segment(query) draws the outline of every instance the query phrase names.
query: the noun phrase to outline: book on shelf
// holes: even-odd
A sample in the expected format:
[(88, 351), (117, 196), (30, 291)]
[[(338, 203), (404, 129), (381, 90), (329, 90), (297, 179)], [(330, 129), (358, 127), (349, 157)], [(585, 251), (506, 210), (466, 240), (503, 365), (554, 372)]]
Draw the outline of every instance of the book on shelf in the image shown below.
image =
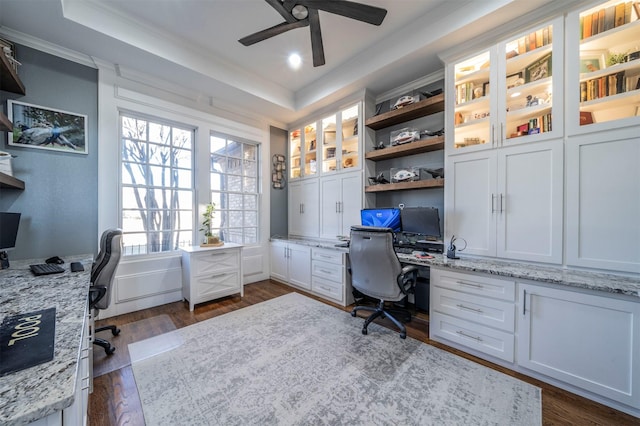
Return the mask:
[(580, 126), (594, 123), (593, 116), (591, 112), (587, 111), (580, 111)]
[(581, 40), (632, 22), (635, 9), (636, 19), (640, 19), (640, 1), (627, 1), (603, 8), (580, 17), (580, 28)]
[(604, 31), (605, 15), (605, 9), (600, 9), (598, 12), (598, 28), (597, 33), (600, 33)]
[(614, 28), (615, 26), (615, 5), (614, 5), (607, 7), (605, 10), (604, 27), (604, 31), (607, 31)]
[(588, 14), (582, 18), (583, 25), (581, 26), (583, 27), (582, 38), (585, 39), (591, 36), (592, 34), (592, 14)]
[(618, 27), (625, 24), (625, 3), (620, 3), (615, 6), (615, 27)]
[(581, 82), (580, 85), (580, 102), (583, 102), (623, 93), (628, 90), (628, 85), (624, 70), (619, 72), (610, 74), (596, 78)]
[(638, 1), (634, 1), (633, 3), (633, 7), (635, 11), (637, 19), (640, 19), (640, 2)]

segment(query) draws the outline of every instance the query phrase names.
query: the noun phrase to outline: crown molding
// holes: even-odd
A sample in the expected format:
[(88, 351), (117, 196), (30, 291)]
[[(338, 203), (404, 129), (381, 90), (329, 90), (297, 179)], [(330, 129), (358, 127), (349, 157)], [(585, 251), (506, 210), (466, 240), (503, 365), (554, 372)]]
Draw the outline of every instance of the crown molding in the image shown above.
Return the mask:
[(4, 26), (0, 26), (0, 36), (8, 39), (17, 44), (32, 48), (73, 62), (93, 68), (98, 68), (92, 57), (54, 44), (46, 41)]

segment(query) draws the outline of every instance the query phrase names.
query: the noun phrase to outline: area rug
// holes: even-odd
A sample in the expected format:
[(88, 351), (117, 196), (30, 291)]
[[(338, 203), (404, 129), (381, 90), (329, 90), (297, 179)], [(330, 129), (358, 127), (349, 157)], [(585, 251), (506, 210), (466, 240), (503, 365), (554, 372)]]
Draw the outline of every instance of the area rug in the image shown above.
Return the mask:
[[(98, 337), (102, 337), (108, 340), (116, 347), (116, 351), (112, 355), (107, 355), (103, 349), (96, 345), (93, 349), (93, 369), (94, 377), (98, 377), (104, 374), (129, 366), (131, 362), (128, 350), (128, 345), (133, 342), (147, 339), (151, 337), (163, 334), (176, 329), (174, 323), (168, 315), (164, 314), (117, 326), (122, 330), (118, 336), (112, 336), (111, 331), (105, 331), (98, 333)], [(109, 323), (108, 319), (103, 322)]]
[(363, 318), (354, 318), (348, 313), (295, 293), (285, 295), (128, 346), (133, 370), (147, 426), (166, 425), (424, 425), (541, 425), (541, 392), (539, 388), (411, 338), (401, 340), (396, 332), (376, 324), (370, 324), (368, 335), (361, 335)]

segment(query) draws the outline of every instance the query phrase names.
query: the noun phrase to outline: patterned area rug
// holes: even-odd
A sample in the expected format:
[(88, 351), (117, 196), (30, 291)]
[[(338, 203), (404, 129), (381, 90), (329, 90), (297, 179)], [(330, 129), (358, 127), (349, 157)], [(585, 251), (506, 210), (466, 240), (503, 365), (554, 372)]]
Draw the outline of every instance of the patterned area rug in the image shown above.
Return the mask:
[(372, 323), (367, 336), (361, 334), (363, 318), (352, 318), (348, 313), (295, 293), (286, 295), (143, 341), (128, 345), (133, 369), (147, 425), (307, 425), (311, 424), (424, 425), (541, 425), (541, 393), (539, 388), (411, 338), (401, 340), (396, 332)]

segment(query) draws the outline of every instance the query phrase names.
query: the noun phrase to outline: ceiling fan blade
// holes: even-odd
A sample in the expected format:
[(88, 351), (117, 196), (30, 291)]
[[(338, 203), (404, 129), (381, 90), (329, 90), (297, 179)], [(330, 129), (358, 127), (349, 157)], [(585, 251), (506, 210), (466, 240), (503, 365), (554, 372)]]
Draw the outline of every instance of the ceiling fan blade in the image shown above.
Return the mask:
[(268, 4), (272, 6), (279, 13), (280, 13), (283, 18), (289, 23), (293, 23), (297, 22), (297, 19), (290, 13), (291, 9), (287, 10), (283, 5), (282, 1), (278, 0), (265, 0)]
[(343, 0), (285, 0), (285, 9), (288, 1), (305, 6), (310, 9), (315, 9), (322, 10), (327, 12), (344, 16), (353, 19), (375, 25), (381, 25), (387, 13), (387, 10), (380, 8), (359, 3)]
[(275, 36), (296, 28), (304, 27), (309, 25), (309, 19), (304, 19), (306, 20), (297, 21), (293, 23), (285, 22), (247, 36), (239, 40), (239, 42), (246, 46), (248, 46)]
[(325, 65), (325, 61), (323, 45), (321, 30), (319, 18), (319, 14), (317, 9), (309, 9), (309, 17), (308, 17), (310, 25), (311, 41), (312, 50), (313, 58), (313, 63), (314, 67)]

